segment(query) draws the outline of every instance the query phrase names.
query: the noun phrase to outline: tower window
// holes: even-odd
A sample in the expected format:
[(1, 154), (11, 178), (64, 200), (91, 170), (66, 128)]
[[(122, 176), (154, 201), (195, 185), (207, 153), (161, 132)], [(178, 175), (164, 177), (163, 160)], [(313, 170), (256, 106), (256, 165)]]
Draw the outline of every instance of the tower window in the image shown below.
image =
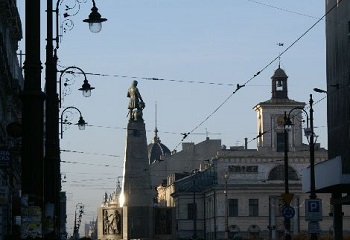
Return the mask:
[(281, 80), (277, 80), (276, 83), (276, 90), (279, 91), (283, 91), (283, 81)]

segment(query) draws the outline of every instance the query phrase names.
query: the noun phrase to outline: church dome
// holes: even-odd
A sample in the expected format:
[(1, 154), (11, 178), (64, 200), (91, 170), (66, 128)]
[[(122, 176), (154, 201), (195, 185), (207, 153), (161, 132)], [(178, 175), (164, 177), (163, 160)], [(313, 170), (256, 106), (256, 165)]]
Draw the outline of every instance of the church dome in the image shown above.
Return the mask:
[(170, 155), (171, 155), (171, 151), (163, 144), (161, 142), (158, 136), (157, 135), (158, 130), (156, 128), (155, 132), (155, 136), (151, 144), (148, 145), (148, 153), (149, 163), (151, 164), (157, 161), (160, 161), (161, 157), (161, 156)]
[(279, 67), (279, 68), (275, 70), (274, 75), (273, 74), (272, 78), (288, 78), (288, 77), (283, 69)]

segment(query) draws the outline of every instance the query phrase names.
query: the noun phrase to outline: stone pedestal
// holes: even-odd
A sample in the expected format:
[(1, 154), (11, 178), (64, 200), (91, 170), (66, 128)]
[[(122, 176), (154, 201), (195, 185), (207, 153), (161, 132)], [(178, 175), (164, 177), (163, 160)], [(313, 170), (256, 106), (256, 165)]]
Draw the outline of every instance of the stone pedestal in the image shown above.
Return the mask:
[(154, 234), (154, 226), (153, 207), (140, 206), (142, 207), (123, 207), (123, 239), (152, 239)]
[(147, 144), (145, 125), (142, 120), (138, 121), (130, 120), (127, 128), (126, 145), (124, 161), (124, 170), (122, 191), (123, 199), (123, 239), (143, 239), (152, 238), (153, 234), (153, 195), (156, 194), (155, 190), (152, 188), (149, 167)]

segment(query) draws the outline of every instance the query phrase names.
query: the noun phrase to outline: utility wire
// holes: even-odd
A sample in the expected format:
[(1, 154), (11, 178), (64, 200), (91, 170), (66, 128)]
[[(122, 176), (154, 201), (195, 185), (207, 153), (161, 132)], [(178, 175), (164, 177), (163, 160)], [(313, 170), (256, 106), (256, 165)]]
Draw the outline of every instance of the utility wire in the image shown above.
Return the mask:
[(83, 163), (82, 162), (70, 161), (61, 160), (60, 162), (62, 163), (77, 164), (81, 164), (93, 166), (109, 167), (119, 167), (115, 165), (103, 164), (105, 165), (99, 164)]
[(301, 13), (278, 7), (271, 5), (261, 2), (253, 0), (247, 0), (247, 1), (258, 4), (271, 8), (272, 8), (282, 11), (298, 15), (311, 18), (318, 19), (320, 18), (316, 17), (306, 14), (302, 13)]
[[(106, 126), (98, 125), (86, 124), (86, 126), (93, 127), (101, 128), (112, 129), (125, 130), (128, 128), (122, 127), (118, 127)], [(193, 135), (220, 135), (223, 133), (211, 132), (207, 132), (203, 133), (199, 132), (194, 132)], [(182, 133), (176, 132), (162, 131), (158, 131), (158, 133), (171, 134), (175, 135), (184, 134)], [(154, 130), (146, 130), (146, 132), (154, 132)]]
[(121, 157), (118, 155), (109, 154), (99, 153), (92, 153), (79, 151), (73, 150), (62, 149), (59, 151), (63, 152), (76, 153), (84, 154), (97, 155), (112, 157)]
[[(85, 75), (99, 76), (102, 77), (110, 77), (123, 78), (143, 80), (152, 81), (161, 81), (176, 82), (181, 83), (200, 84), (204, 84), (222, 86), (234, 86), (234, 84), (228, 83), (208, 82), (203, 81), (185, 80), (174, 79), (170, 79), (155, 77), (142, 77), (125, 75), (115, 74), (94, 73), (90, 72), (85, 72)], [(72, 74), (83, 74), (82, 72), (78, 72), (73, 70), (70, 71), (65, 73)], [(60, 72), (62, 72), (62, 70), (57, 71)], [(60, 66), (63, 67), (65, 66)]]

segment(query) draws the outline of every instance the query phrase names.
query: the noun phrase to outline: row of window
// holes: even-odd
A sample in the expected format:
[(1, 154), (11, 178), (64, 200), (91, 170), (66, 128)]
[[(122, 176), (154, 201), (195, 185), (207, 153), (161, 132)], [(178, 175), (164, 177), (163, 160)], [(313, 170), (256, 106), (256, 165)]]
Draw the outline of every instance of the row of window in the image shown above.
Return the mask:
[[(232, 217), (236, 217), (239, 216), (238, 209), (239, 209), (238, 200), (239, 199), (228, 199), (228, 216)], [(249, 216), (259, 216), (259, 199), (249, 199)]]
[[(228, 199), (228, 216), (231, 217), (235, 217), (239, 216), (239, 212), (238, 211), (239, 207), (238, 203), (238, 199)], [(259, 199), (249, 199), (249, 216), (259, 216)], [(188, 214), (187, 218), (190, 219), (194, 219), (196, 216), (197, 212), (197, 208), (196, 203), (189, 203), (187, 206)], [(212, 209), (213, 209), (212, 203), (209, 199), (208, 204), (207, 211), (207, 215), (208, 217), (212, 217), (213, 213)]]

